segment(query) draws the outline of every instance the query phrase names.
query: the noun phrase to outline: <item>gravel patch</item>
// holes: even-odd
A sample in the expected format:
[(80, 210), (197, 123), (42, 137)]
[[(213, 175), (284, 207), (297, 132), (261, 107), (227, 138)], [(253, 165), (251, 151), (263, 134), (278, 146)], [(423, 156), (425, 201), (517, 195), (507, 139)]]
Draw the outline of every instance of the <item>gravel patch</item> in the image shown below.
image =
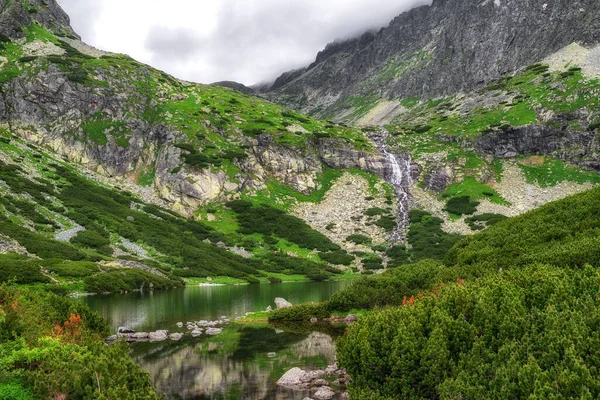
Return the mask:
[(55, 240), (63, 242), (69, 242), (80, 232), (85, 230), (86, 229), (82, 226), (77, 225), (73, 228), (63, 231), (62, 231), (55, 235)]

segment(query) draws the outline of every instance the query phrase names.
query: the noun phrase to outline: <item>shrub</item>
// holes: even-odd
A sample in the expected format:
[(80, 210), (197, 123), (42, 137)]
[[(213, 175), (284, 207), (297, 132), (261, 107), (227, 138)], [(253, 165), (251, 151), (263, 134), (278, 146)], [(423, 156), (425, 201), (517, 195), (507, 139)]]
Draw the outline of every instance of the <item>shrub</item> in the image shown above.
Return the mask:
[(296, 305), (291, 307), (275, 310), (269, 314), (269, 321), (310, 321), (311, 318), (320, 318), (318, 319), (328, 318), (330, 314), (324, 303), (305, 303), (307, 304)]
[(21, 284), (38, 283), (36, 282), (46, 283), (50, 282), (50, 279), (41, 273), (40, 262), (41, 261), (20, 256), (8, 254), (9, 255), (0, 255), (0, 283), (13, 281), (16, 283)]
[(580, 270), (562, 270), (545, 266), (532, 266), (521, 270), (513, 270), (505, 274), (493, 274), (479, 283), (442, 287), (438, 296), (428, 295), (407, 299), (405, 306), (378, 311), (359, 320), (338, 343), (338, 362), (354, 379), (349, 393), (352, 398), (388, 399), (407, 398), (580, 398), (599, 398), (600, 385), (594, 373), (600, 366), (595, 349), (597, 319), (596, 312), (600, 307), (600, 273), (590, 266)]
[(319, 253), (320, 258), (325, 261), (331, 264), (338, 265), (343, 265), (348, 266), (354, 261), (354, 257), (350, 255), (344, 250), (339, 250), (326, 253)]
[(346, 241), (355, 243), (356, 244), (366, 244), (371, 243), (372, 239), (371, 238), (364, 235), (356, 234), (352, 235), (351, 235), (346, 238)]
[(97, 274), (84, 279), (85, 291), (92, 293), (114, 293), (138, 290), (158, 290), (184, 286), (180, 279), (167, 279), (142, 270), (134, 269), (120, 269), (104, 273)]
[(445, 211), (455, 215), (469, 215), (475, 213), (480, 202), (476, 201), (471, 201), (470, 196), (462, 196), (451, 198), (446, 204)]

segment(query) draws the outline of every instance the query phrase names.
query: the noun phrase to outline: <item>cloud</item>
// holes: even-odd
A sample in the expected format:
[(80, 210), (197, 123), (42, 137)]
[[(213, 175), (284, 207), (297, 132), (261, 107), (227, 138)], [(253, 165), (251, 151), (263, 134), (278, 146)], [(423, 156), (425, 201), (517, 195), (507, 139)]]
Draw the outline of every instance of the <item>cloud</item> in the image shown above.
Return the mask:
[[(163, 0), (58, 0), (72, 16), (73, 26), (83, 37), (97, 47), (113, 51), (123, 52), (183, 79), (202, 82), (233, 80), (249, 84), (275, 79), (282, 72), (309, 64), (326, 44), (335, 40), (357, 36), (367, 30), (386, 26), (395, 16), (417, 5), (430, 4), (431, 0), (311, 0), (171, 0), (166, 8)], [(83, 12), (94, 3), (94, 13)]]

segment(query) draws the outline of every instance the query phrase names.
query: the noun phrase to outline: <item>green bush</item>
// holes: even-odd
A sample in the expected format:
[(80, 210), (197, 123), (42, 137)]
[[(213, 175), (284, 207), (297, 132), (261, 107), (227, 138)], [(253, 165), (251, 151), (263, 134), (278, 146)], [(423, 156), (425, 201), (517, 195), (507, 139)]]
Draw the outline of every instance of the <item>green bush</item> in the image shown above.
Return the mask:
[(36, 282), (46, 283), (50, 282), (50, 279), (41, 273), (40, 260), (28, 259), (24, 257), (8, 254), (10, 255), (0, 255), (0, 283), (13, 281), (16, 283), (21, 284), (38, 283)]
[(118, 269), (106, 273), (102, 273), (91, 276), (84, 279), (85, 291), (92, 293), (112, 293), (125, 292), (137, 290), (160, 290), (183, 286), (183, 282), (178, 279), (167, 279), (142, 270), (134, 269)]
[(477, 231), (482, 230), (490, 226), (492, 226), (501, 221), (507, 219), (507, 217), (503, 215), (497, 214), (486, 213), (486, 214), (477, 215), (472, 217), (466, 218), (465, 221), (470, 227), (472, 230)]
[(237, 215), (237, 219), (241, 227), (239, 233), (247, 235), (258, 233), (268, 236), (275, 235), (296, 244), (302, 248), (313, 249), (326, 252), (339, 250), (340, 248), (324, 235), (312, 229), (306, 222), (299, 218), (289, 215), (282, 211), (267, 205), (253, 206), (250, 202), (240, 200), (227, 203), (228, 207), (234, 211)]
[(291, 307), (275, 310), (269, 314), (269, 321), (310, 321), (311, 318), (320, 318), (318, 319), (328, 318), (330, 314), (324, 303), (305, 303), (307, 304), (296, 305)]
[(600, 383), (595, 372), (600, 366), (597, 349), (598, 310), (600, 306), (600, 272), (592, 267), (576, 270), (563, 270), (546, 266), (532, 266), (519, 270), (491, 275), (482, 281), (464, 286), (454, 285), (440, 289), (439, 296), (429, 295), (409, 301), (405, 306), (383, 310), (360, 319), (338, 343), (338, 362), (354, 379), (349, 393), (352, 398), (368, 399), (427, 398), (457, 399), (558, 398), (600, 398)]
[(354, 257), (350, 255), (344, 250), (339, 250), (326, 253), (319, 253), (320, 258), (325, 261), (331, 264), (336, 265), (343, 265), (347, 266), (351, 265), (354, 260)]
[(97, 264), (92, 262), (79, 261), (73, 262), (63, 262), (56, 260), (50, 260), (50, 262), (45, 261), (42, 265), (49, 271), (57, 274), (62, 277), (86, 277), (94, 274), (100, 272), (100, 270)]
[(346, 238), (346, 241), (355, 243), (356, 244), (368, 244), (372, 242), (371, 238), (367, 236), (358, 234), (354, 234), (349, 236)]
[(474, 213), (477, 211), (477, 207), (481, 203), (477, 201), (471, 201), (470, 196), (461, 196), (449, 199), (446, 204), (445, 211), (455, 215), (469, 215)]
[(380, 275), (362, 278), (355, 280), (352, 285), (333, 294), (327, 305), (329, 311), (348, 311), (352, 309), (364, 309), (401, 304), (405, 296), (417, 295), (419, 291), (430, 289), (440, 282), (455, 280), (455, 271), (443, 267), (439, 261), (429, 260), (424, 260), (416, 264), (406, 265), (386, 271)]

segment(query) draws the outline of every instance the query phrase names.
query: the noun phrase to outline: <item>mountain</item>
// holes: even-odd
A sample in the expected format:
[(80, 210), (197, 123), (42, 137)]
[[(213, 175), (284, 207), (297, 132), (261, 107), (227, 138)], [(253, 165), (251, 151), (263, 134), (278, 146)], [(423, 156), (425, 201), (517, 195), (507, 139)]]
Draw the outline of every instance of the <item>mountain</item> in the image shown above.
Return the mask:
[(600, 12), (593, 0), (539, 2), (531, 0), (434, 0), (431, 6), (418, 7), (393, 19), (389, 25), (378, 32), (368, 32), (358, 38), (329, 44), (307, 68), (283, 74), (269, 90), (268, 97), (293, 108), (316, 115), (345, 119), (358, 107), (381, 100), (397, 100), (417, 98), (423, 100), (454, 95), (459, 92), (469, 92), (483, 87), (506, 74), (542, 60), (546, 57), (573, 43), (592, 48), (600, 42)]
[[(561, 64), (560, 53), (543, 64), (520, 65), (530, 60), (505, 61), (516, 70), (472, 92), (455, 93), (467, 83), (447, 84), (449, 96), (434, 99), (408, 98), (389, 100), (365, 85), (366, 97), (353, 100), (355, 124), (317, 119), (239, 91), (255, 90), (229, 82), (205, 85), (182, 81), (124, 55), (100, 51), (80, 41), (59, 6), (53, 0), (34, 2), (3, 2), (0, 11), (0, 157), (6, 203), (2, 207), (3, 254), (16, 250), (27, 257), (16, 264), (31, 263), (34, 258), (90, 262), (77, 276), (78, 285), (91, 275), (104, 280), (106, 262), (141, 270), (142, 278), (123, 283), (86, 284), (97, 290), (127, 290), (141, 285), (166, 286), (223, 275), (250, 282), (286, 279), (286, 274), (299, 273), (314, 279), (327, 279), (344, 272), (367, 272), (428, 256), (427, 246), (440, 245), (437, 257), (461, 236), (486, 228), (506, 216), (512, 216), (600, 184), (597, 137), (597, 80), (593, 79), (593, 52), (573, 45), (564, 51), (580, 55), (581, 66)], [(313, 66), (285, 74), (274, 84), (280, 94), (317, 72), (357, 46), (375, 46), (384, 54), (427, 46), (435, 32), (425, 29), (433, 23), (459, 37), (469, 2), (456, 0), (419, 8), (397, 18), (388, 28), (353, 41), (330, 45)], [(521, 34), (513, 12), (504, 4), (477, 4), (476, 11), (495, 24), (477, 24), (482, 31), (493, 28), (502, 41), (509, 31)], [(578, 36), (592, 44), (594, 31), (573, 23), (554, 45), (543, 26), (532, 22), (531, 29), (542, 29), (534, 45), (553, 51)], [(418, 67), (391, 79), (389, 89), (407, 87), (414, 78), (426, 83)], [(543, 10), (572, 22), (572, 7), (559, 1)], [(398, 243), (409, 245), (409, 255), (396, 257), (388, 252)], [(431, 217), (412, 218), (409, 210), (425, 210)], [(57, 267), (47, 260), (45, 281)], [(339, 78), (350, 83), (355, 77), (340, 70)], [(96, 196), (82, 196), (73, 192), (77, 186)], [(466, 55), (457, 50), (456, 65), (464, 63)], [(422, 68), (433, 68), (439, 60), (434, 57)], [(334, 82), (322, 76), (324, 91)], [(409, 37), (409, 22), (420, 29)], [(43, 243), (52, 249), (47, 252), (34, 243)], [(513, 46), (526, 46), (518, 39)]]

